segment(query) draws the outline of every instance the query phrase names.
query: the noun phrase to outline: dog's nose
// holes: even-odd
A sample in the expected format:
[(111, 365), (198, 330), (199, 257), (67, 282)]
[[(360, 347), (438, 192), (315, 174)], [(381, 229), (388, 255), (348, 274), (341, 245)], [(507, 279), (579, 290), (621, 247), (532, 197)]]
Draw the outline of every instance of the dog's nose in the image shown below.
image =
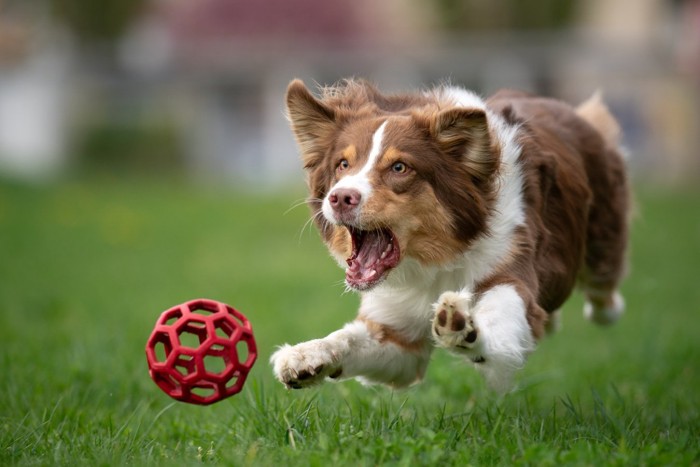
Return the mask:
[(347, 213), (357, 208), (361, 201), (361, 195), (358, 190), (350, 188), (338, 188), (329, 195), (329, 201), (331, 206), (336, 212), (343, 213)]

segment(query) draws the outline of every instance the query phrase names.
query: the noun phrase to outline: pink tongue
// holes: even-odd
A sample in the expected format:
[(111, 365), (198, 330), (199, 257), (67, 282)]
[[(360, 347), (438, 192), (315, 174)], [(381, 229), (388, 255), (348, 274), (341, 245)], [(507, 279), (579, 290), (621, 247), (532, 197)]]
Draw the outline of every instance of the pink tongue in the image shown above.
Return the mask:
[(347, 275), (356, 280), (368, 280), (376, 274), (378, 269), (384, 269), (379, 263), (381, 255), (387, 246), (387, 242), (383, 232), (371, 232), (366, 234), (363, 239), (361, 247), (354, 258), (348, 260), (348, 264)]
[(381, 234), (368, 234), (365, 239), (356, 259), (356, 261), (363, 265), (370, 266), (376, 263), (380, 257), (383, 247), (382, 237)]

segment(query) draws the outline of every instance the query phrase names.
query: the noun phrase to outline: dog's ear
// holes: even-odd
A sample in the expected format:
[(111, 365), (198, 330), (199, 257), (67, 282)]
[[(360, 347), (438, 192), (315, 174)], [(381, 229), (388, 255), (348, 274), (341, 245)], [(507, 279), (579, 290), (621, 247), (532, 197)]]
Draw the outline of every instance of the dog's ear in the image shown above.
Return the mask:
[(452, 108), (440, 112), (431, 120), (430, 131), (440, 148), (446, 153), (455, 157), (461, 158), (476, 181), (480, 182), (487, 181), (496, 170), (499, 158), (497, 153), (492, 150), (491, 139), (489, 134), (487, 118), (485, 111), (477, 108)]
[(301, 80), (296, 79), (289, 84), (286, 94), (287, 113), (300, 150), (303, 163), (306, 169), (311, 169), (319, 165), (324, 156), (325, 148), (330, 147), (330, 139), (337, 128), (335, 112), (329, 107), (313, 96)]

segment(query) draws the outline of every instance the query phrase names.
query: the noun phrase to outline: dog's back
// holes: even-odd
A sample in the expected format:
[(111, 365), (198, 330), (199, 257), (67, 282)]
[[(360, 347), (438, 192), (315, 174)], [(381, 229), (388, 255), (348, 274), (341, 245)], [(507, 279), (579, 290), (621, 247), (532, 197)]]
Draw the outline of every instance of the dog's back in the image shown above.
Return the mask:
[(585, 312), (587, 317), (600, 324), (607, 324), (617, 319), (622, 311), (623, 303), (616, 289), (625, 271), (625, 254), (628, 232), (629, 193), (623, 158), (618, 148), (621, 134), (620, 127), (605, 105), (598, 93), (576, 108), (557, 100), (533, 96), (515, 91), (501, 91), (490, 98), (486, 103), (507, 120), (521, 125), (522, 165), (527, 181), (525, 189), (530, 211), (528, 216), (531, 222), (538, 223), (538, 250), (537, 272), (541, 285), (539, 303), (548, 312), (555, 312), (567, 297), (574, 283), (579, 279), (588, 299)]

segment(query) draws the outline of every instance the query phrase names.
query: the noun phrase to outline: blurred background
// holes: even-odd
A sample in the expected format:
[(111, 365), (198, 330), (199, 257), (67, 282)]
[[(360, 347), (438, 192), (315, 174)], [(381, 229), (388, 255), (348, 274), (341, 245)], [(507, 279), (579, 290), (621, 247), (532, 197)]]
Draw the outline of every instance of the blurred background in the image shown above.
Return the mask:
[[(160, 451), (168, 463), (211, 443), (231, 451), (237, 465), (263, 425), (276, 433), (275, 423), (240, 423), (236, 410), (258, 411), (268, 400), (271, 413), (306, 394), (288, 393), (273, 378), (267, 360), (276, 346), (324, 336), (355, 317), (359, 296), (344, 293), (343, 275), (320, 242), (304, 205), (304, 176), (284, 112), (284, 95), (288, 81), (299, 76), (311, 87), (351, 76), (367, 77), (389, 92), (452, 81), (486, 95), (506, 85), (579, 103), (601, 88), (624, 129), (640, 214), (633, 223), (629, 278), (622, 287), (630, 310), (619, 326), (602, 331), (583, 321), (579, 293), (564, 307), (564, 331), (543, 343), (520, 378), (546, 413), (563, 394), (588, 401), (588, 387), (614, 383), (615, 391), (661, 439), (668, 439), (668, 413), (697, 428), (700, 294), (696, 279), (700, 253), (700, 0), (0, 0), (0, 376), (0, 465), (29, 464), (94, 465), (151, 464)], [(260, 354), (242, 396), (203, 412), (181, 404), (173, 406), (148, 378), (143, 348), (160, 311), (199, 296), (224, 301), (245, 313), (253, 324)], [(489, 401), (480, 377), (442, 352), (437, 352), (426, 379), (438, 383), (419, 386), (412, 404), (431, 413), (464, 413), (466, 401)], [(327, 413), (343, 413), (350, 390), (369, 401), (392, 394), (345, 384), (323, 387), (333, 404)], [(236, 424), (250, 429), (232, 444), (227, 439)], [(698, 437), (689, 431), (678, 436), (689, 441)], [(143, 419), (152, 429), (139, 430)]]
[(286, 83), (298, 76), (310, 84), (329, 84), (348, 76), (367, 77), (389, 92), (434, 84), (447, 79), (486, 95), (500, 87), (513, 87), (579, 102), (600, 88), (623, 125), (633, 171), (645, 179), (675, 182), (696, 180), (700, 173), (700, 2), (696, 0), (365, 0), (69, 0), (7, 0), (0, 2), (0, 178), (39, 181), (96, 172), (114, 175), (179, 173), (193, 179), (214, 179), (251, 188), (268, 189), (302, 182), (295, 146), (282, 111)]

